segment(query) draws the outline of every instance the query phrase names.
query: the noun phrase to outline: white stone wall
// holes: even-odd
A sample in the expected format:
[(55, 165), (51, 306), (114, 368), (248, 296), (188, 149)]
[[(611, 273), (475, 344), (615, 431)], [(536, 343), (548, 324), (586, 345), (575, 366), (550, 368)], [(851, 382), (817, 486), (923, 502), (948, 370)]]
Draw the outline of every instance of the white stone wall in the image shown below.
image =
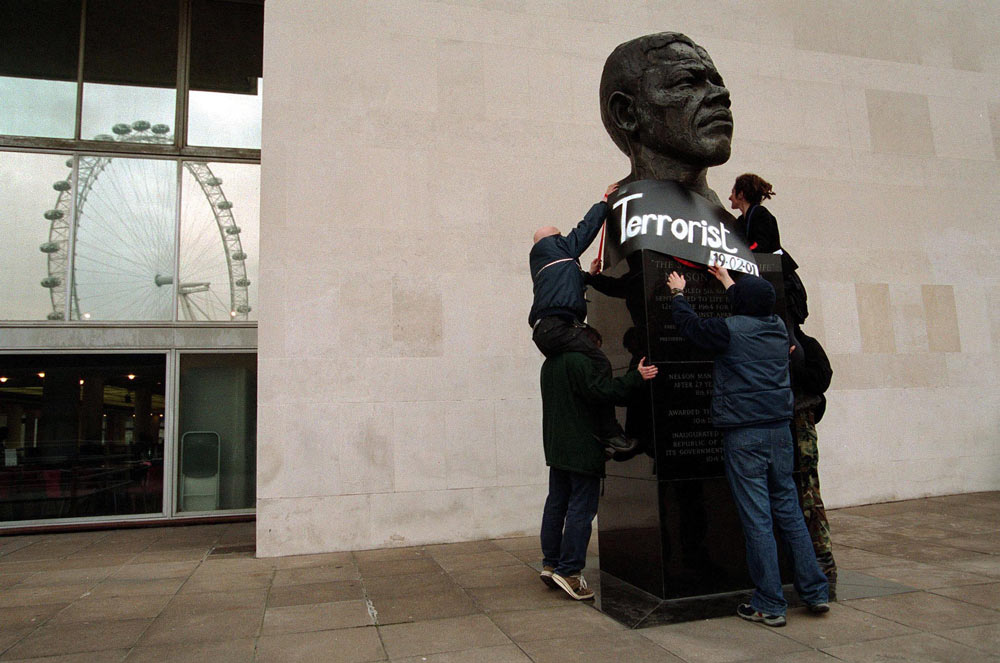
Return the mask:
[(663, 29), (684, 32), (708, 49), (732, 92), (736, 129), (731, 161), (710, 172), (710, 182), (724, 199), (736, 174), (753, 170), (773, 183), (778, 194), (769, 207), (779, 220), (785, 245), (801, 264), (813, 314), (804, 327), (824, 343), (836, 368), (827, 417), (820, 426), (822, 487), (829, 506), (1000, 488), (1000, 392), (994, 383), (1000, 352), (1000, 285), (996, 273), (1000, 233), (1000, 5), (985, 0), (900, 2), (767, 0), (586, 1), (272, 0), (266, 4), (259, 349), (258, 555), (274, 555), (413, 544), (535, 533), (545, 490), (537, 377), (541, 361), (525, 324), (532, 291), (526, 265), (531, 233), (542, 224), (570, 227), (629, 167), (601, 126), (596, 92), (604, 60), (616, 44)]

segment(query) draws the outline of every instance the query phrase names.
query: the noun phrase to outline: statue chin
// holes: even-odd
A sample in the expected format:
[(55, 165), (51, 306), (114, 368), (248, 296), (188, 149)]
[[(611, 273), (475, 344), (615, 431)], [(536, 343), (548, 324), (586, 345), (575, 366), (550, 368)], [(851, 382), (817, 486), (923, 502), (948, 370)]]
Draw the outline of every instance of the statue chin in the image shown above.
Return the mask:
[(630, 157), (634, 167), (635, 179), (668, 179), (682, 181), (689, 175), (703, 171), (707, 168), (725, 164), (731, 156), (731, 141), (727, 139), (699, 145), (697, 150), (680, 152), (675, 150), (659, 152), (642, 145)]
[(711, 167), (721, 165), (727, 162), (731, 155), (731, 142), (727, 141), (725, 143), (718, 146), (717, 149), (713, 150), (708, 159), (703, 162), (704, 167)]

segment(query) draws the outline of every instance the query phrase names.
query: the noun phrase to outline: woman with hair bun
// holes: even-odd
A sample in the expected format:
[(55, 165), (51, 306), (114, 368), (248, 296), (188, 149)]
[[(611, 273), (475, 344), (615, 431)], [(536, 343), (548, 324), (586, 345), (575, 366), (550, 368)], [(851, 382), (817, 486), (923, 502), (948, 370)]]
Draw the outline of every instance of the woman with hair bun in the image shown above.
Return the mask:
[(799, 266), (781, 246), (780, 235), (776, 219), (761, 203), (775, 195), (772, 185), (756, 174), (746, 173), (736, 178), (729, 200), (732, 209), (741, 211), (735, 226), (744, 236), (750, 249), (755, 253), (770, 253), (780, 255), (783, 275), (787, 312), (792, 321), (801, 325), (808, 315), (805, 289), (795, 271)]
[(755, 174), (746, 173), (737, 177), (730, 195), (731, 208), (740, 211), (740, 216), (737, 221), (737, 226), (743, 233), (751, 250), (757, 253), (781, 253), (780, 237), (776, 219), (761, 203), (775, 195), (771, 184)]

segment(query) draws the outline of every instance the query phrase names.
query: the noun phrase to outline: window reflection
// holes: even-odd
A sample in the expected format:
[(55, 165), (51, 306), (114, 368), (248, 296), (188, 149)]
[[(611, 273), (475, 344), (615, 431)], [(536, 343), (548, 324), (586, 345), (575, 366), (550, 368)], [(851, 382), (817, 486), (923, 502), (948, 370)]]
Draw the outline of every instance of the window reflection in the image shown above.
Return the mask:
[(110, 140), (109, 128), (117, 124), (143, 120), (153, 125), (160, 124), (173, 125), (175, 117), (178, 23), (178, 3), (158, 0), (87, 0), (84, 54), (84, 82), (81, 139)]
[(176, 162), (167, 160), (97, 157), (80, 157), (78, 175), (77, 220), (73, 261), (70, 312), (74, 320), (168, 320), (172, 318), (173, 289), (175, 265), (176, 187)]
[(2, 270), (0, 281), (0, 320), (28, 320), (63, 319), (67, 279), (68, 233), (70, 216), (69, 179), (71, 162), (66, 155), (15, 153), (0, 153), (0, 207), (3, 211), (3, 240), (0, 244), (0, 263)]
[(0, 97), (0, 134), (62, 138), (72, 138), (74, 133), (81, 5), (80, 0), (5, 0), (0, 5)]
[(263, 2), (211, 0), (195, 0), (192, 4), (188, 143), (192, 145), (251, 148), (260, 149), (262, 52), (263, 36)]
[(184, 162), (181, 212), (180, 261), (180, 281), (178, 285), (178, 320), (227, 320), (240, 321), (256, 319), (259, 211), (259, 166), (224, 163)]
[(65, 517), (87, 517), (162, 512), (165, 355), (111, 355), (0, 355), (0, 521), (30, 520)]

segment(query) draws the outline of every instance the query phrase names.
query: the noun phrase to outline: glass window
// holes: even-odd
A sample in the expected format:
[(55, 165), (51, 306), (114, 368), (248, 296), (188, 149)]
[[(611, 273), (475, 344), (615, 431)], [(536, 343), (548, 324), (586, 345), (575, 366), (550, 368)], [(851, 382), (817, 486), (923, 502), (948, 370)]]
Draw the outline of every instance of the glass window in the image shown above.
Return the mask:
[(188, 145), (248, 148), (260, 149), (263, 22), (263, 4), (242, 0), (235, 2), (220, 0), (194, 0), (192, 5), (191, 34)]
[(77, 225), (72, 269), (71, 318), (82, 320), (172, 320), (175, 253), (177, 162), (170, 160), (98, 157), (79, 157)]
[(78, 354), (74, 355), (0, 355), (0, 521), (158, 513), (162, 512), (163, 479), (165, 354)]
[(181, 354), (180, 361), (179, 405), (178, 412), (178, 459), (177, 512), (183, 512), (254, 508), (255, 503), (256, 455), (256, 355), (251, 353), (234, 354)]
[(258, 264), (259, 196), (259, 166), (255, 164), (184, 162), (181, 212), (180, 259), (180, 279), (178, 287), (178, 320), (233, 320), (242, 321), (256, 319), (256, 297)]
[(74, 137), (81, 6), (80, 0), (4, 0), (0, 5), (0, 110), (0, 134), (63, 138)]
[(116, 135), (125, 140), (140, 140), (140, 133), (120, 134), (117, 130), (137, 122), (170, 127), (175, 121), (178, 24), (178, 3), (159, 0), (87, 0), (83, 74), (84, 80), (81, 139), (113, 140)]
[(0, 279), (0, 319), (17, 320), (64, 319), (67, 276), (68, 239), (72, 214), (70, 184), (72, 161), (65, 155), (0, 152), (0, 207), (3, 211), (1, 229), (4, 238), (0, 245), (0, 263), (3, 275)]

